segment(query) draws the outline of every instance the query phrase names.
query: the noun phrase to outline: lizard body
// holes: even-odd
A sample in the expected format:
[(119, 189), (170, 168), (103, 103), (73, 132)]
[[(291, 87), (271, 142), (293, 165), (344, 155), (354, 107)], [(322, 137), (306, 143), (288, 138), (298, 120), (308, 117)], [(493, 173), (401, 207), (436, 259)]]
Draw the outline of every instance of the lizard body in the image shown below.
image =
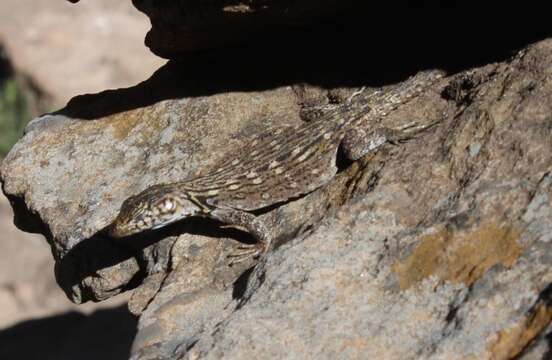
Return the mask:
[(252, 139), (235, 153), (227, 156), (205, 174), (178, 182), (151, 186), (139, 194), (125, 200), (117, 217), (108, 230), (113, 237), (122, 237), (150, 229), (155, 229), (191, 216), (201, 216), (213, 218), (227, 224), (246, 228), (259, 242), (255, 244), (242, 246), (235, 256), (239, 259), (264, 253), (269, 248), (271, 237), (268, 229), (251, 211), (264, 208), (308, 193), (328, 183), (337, 172), (336, 159), (338, 149), (342, 148), (348, 159), (355, 160), (387, 142), (397, 142), (425, 129), (434, 124), (413, 125), (392, 129), (378, 125), (382, 118), (402, 104), (417, 96), (444, 75), (439, 71), (420, 72), (388, 92), (374, 92), (362, 107), (352, 107), (349, 103), (336, 107), (319, 119), (296, 126), (282, 126), (269, 129)]

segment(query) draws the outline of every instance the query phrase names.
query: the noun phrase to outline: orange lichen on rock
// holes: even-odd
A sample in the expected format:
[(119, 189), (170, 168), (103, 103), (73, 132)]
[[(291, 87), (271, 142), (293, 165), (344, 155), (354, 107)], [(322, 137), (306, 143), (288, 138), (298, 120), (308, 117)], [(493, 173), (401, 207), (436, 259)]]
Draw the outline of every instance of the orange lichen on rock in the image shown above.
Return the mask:
[(433, 275), (444, 281), (460, 282), (469, 285), (481, 277), (489, 268), (499, 263), (507, 267), (511, 267), (522, 251), (517, 242), (520, 235), (518, 230), (509, 226), (500, 226), (494, 223), (485, 223), (464, 232), (445, 227), (435, 233), (423, 236), (417, 246), (408, 258), (401, 262), (397, 262), (393, 268), (398, 280), (401, 289), (406, 289), (428, 277)]

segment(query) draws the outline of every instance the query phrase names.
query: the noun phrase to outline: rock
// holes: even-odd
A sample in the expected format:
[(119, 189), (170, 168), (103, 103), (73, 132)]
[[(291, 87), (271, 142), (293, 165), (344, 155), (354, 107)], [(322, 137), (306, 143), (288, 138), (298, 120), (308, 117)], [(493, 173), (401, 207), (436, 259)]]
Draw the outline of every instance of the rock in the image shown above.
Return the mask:
[[(397, 56), (393, 60), (401, 63), (431, 51), (438, 51), (450, 46), (459, 49), (479, 42), (483, 47), (481, 54), (490, 49), (495, 49), (505, 42), (511, 44), (521, 40), (518, 46), (527, 44), (523, 38), (528, 35), (534, 39), (550, 33), (544, 17), (541, 22), (536, 19), (522, 30), (510, 25), (519, 21), (519, 12), (504, 12), (500, 17), (496, 16), (496, 8), (476, 3), (452, 7), (435, 4), (414, 4), (407, 2), (369, 2), (349, 0), (297, 0), (293, 1), (271, 0), (217, 0), (205, 1), (183, 0), (160, 1), (132, 0), (133, 5), (150, 18), (151, 28), (145, 37), (145, 43), (155, 55), (170, 59), (187, 59), (194, 53), (224, 49), (228, 50), (289, 43), (297, 40), (305, 46), (315, 44), (323, 50), (322, 57), (353, 52), (369, 52), (372, 57), (370, 64), (375, 65), (381, 57), (390, 52), (398, 52), (406, 57)], [(341, 52), (339, 48), (341, 42), (347, 42), (347, 37), (334, 36), (353, 24), (363, 36)], [(541, 10), (534, 6), (526, 7), (533, 16)], [(496, 26), (489, 26), (489, 17), (493, 20)], [(541, 13), (547, 13), (544, 6)], [(291, 50), (288, 55), (295, 56)], [(80, 0), (68, 0), (75, 3)], [(445, 56), (452, 55), (444, 51)]]
[(89, 314), (95, 310), (120, 305), (128, 301), (128, 296), (122, 295), (101, 303), (89, 303), (78, 306), (70, 302), (57, 285), (54, 276), (54, 264), (49, 246), (40, 235), (24, 233), (18, 230), (13, 224), (13, 214), (6, 198), (0, 193), (0, 227), (2, 231), (0, 235), (0, 307), (2, 311), (0, 315), (0, 329), (5, 329), (25, 320), (41, 318), (65, 312), (78, 312)]
[(311, 0), (291, 1), (258, 0), (248, 1), (219, 1), (201, 2), (185, 0), (157, 2), (138, 0), (134, 0), (133, 4), (150, 18), (152, 26), (146, 37), (146, 44), (155, 54), (168, 58), (182, 57), (191, 52), (220, 48), (227, 48), (249, 42), (264, 42), (276, 33), (288, 33), (328, 19), (334, 19), (351, 12), (351, 7), (356, 9), (364, 7), (358, 2), (346, 0), (315, 1)]
[[(63, 110), (32, 120), (23, 139), (13, 148), (0, 167), (3, 188), (16, 212), (16, 223), (21, 229), (43, 233), (53, 248), (58, 282), (73, 301), (101, 300), (142, 284), (131, 296), (130, 309), (141, 316), (131, 355), (132, 359), (227, 358), (446, 358), (509, 359), (518, 356), (544, 358), (550, 351), (547, 336), (551, 325), (552, 157), (552, 39), (533, 44), (513, 58), (452, 75), (384, 120), (392, 124), (425, 117), (440, 121), (434, 128), (399, 146), (388, 145), (356, 162), (341, 164), (341, 171), (328, 186), (260, 215), (276, 233), (278, 246), (253, 268), (251, 262), (228, 268), (225, 255), (248, 235), (206, 220), (185, 221), (158, 231), (124, 240), (110, 239), (103, 231), (116, 216), (122, 201), (152, 184), (175, 181), (206, 170), (227, 152), (241, 151), (239, 138), (253, 135), (272, 124), (300, 124), (303, 103), (339, 102), (354, 91), (351, 85), (375, 85), (362, 76), (352, 76), (365, 59), (349, 66), (348, 60), (311, 62), (314, 57), (289, 59), (277, 49), (263, 62), (248, 61), (257, 50), (232, 53), (218, 61), (211, 53), (180, 61), (170, 61), (146, 81), (134, 87), (74, 98)], [(317, 73), (323, 74), (329, 90), (310, 84)], [(289, 78), (281, 79), (282, 68), (291, 72)]]
[(147, 51), (143, 46), (143, 36), (148, 26), (148, 20), (131, 6), (129, 1), (115, 2), (107, 0), (88, 1), (77, 5), (71, 5), (64, 1), (49, 1), (31, 0), (22, 2), (17, 0), (3, 0), (0, 9), (0, 41), (4, 46), (19, 76), (27, 78), (33, 91), (37, 91), (41, 101), (50, 109), (64, 106), (69, 99), (77, 94), (97, 92), (109, 88), (116, 88), (134, 85), (149, 75), (165, 62)]
[[(104, 299), (120, 292), (138, 274), (140, 267), (133, 245), (112, 242), (100, 231), (113, 220), (123, 200), (137, 191), (155, 183), (174, 181), (190, 175), (195, 171), (208, 166), (239, 141), (230, 139), (238, 130), (252, 133), (259, 127), (268, 125), (258, 119), (283, 119), (291, 123), (300, 121), (292, 89), (287, 87), (253, 96), (246, 93), (230, 93), (208, 97), (190, 93), (198, 90), (195, 83), (183, 87), (176, 65), (168, 65), (148, 81), (135, 88), (76, 98), (64, 110), (32, 120), (27, 128), (27, 134), (12, 150), (3, 163), (2, 173), (5, 190), (17, 209), (26, 208), (14, 221), (22, 229), (43, 233), (51, 243), (55, 257), (58, 261), (56, 272), (59, 281), (75, 302)], [(189, 91), (188, 98), (162, 101), (146, 107), (139, 107), (143, 100), (135, 95), (151, 93), (162, 86), (166, 93), (161, 95), (171, 97), (170, 90)], [(155, 253), (149, 254), (146, 246), (144, 256), (157, 263), (150, 265), (146, 264), (147, 271), (154, 273), (167, 267), (160, 259), (168, 260), (167, 256), (156, 254), (170, 251), (171, 242), (156, 245)], [(151, 239), (143, 239), (135, 244), (140, 252)], [(19, 195), (31, 195), (23, 204)], [(49, 150), (36, 152), (38, 148)], [(106, 113), (95, 114), (98, 110)]]
[[(552, 317), (551, 299), (552, 181), (552, 127), (552, 84), (549, 80), (552, 69), (552, 41), (548, 40), (530, 48), (511, 61), (469, 71), (452, 80), (442, 94), (458, 106), (457, 111), (421, 139), (407, 143), (398, 148), (379, 152), (371, 157), (357, 179), (348, 184), (352, 199), (324, 219), (320, 227), (283, 245), (225, 291), (208, 277), (196, 273), (206, 260), (179, 263), (141, 316), (132, 359), (206, 358), (211, 359), (275, 358), (328, 359), (338, 358), (427, 359), (509, 359), (513, 358), (544, 359), (550, 355), (549, 333)], [(199, 278), (208, 279), (203, 287), (189, 286)]]

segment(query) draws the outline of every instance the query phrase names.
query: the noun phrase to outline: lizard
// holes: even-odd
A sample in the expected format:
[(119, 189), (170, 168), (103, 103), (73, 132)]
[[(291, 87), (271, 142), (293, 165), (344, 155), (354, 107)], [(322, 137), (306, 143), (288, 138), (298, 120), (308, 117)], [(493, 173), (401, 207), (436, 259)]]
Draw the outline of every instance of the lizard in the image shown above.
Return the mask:
[(377, 124), (394, 109), (420, 95), (445, 74), (440, 70), (421, 71), (388, 91), (376, 91), (360, 106), (351, 106), (351, 99), (363, 91), (357, 92), (343, 104), (335, 106), (318, 119), (294, 126), (279, 126), (269, 129), (250, 139), (235, 152), (226, 156), (204, 174), (176, 182), (153, 185), (124, 201), (116, 218), (108, 227), (108, 234), (115, 238), (122, 238), (147, 230), (154, 230), (183, 219), (195, 216), (212, 218), (226, 225), (245, 229), (256, 239), (256, 243), (240, 245), (230, 256), (233, 263), (252, 257), (257, 258), (266, 253), (271, 246), (271, 230), (252, 212), (305, 195), (328, 183), (337, 172), (336, 158), (339, 149), (350, 160), (356, 160), (386, 143), (397, 144), (430, 127), (436, 123), (419, 124), (415, 122), (396, 128), (383, 127)]

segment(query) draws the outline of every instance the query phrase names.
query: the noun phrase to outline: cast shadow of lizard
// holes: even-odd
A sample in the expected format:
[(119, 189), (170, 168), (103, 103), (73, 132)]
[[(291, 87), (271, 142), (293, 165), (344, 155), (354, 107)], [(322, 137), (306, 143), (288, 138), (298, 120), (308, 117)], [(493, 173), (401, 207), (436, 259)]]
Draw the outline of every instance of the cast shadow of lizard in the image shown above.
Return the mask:
[[(519, 29), (507, 26), (497, 26), (495, 31), (486, 31), (487, 17), (474, 18), (468, 10), (456, 12), (454, 16), (447, 10), (428, 13), (420, 10), (393, 17), (393, 26), (389, 26), (389, 19), (371, 17), (369, 25), (363, 18), (368, 14), (359, 14), (356, 18), (319, 26), (294, 37), (277, 38), (252, 46), (186, 55), (185, 59), (169, 61), (144, 82), (132, 87), (75, 97), (62, 109), (55, 113), (84, 120), (90, 120), (154, 104), (163, 100), (202, 96), (233, 91), (256, 91), (301, 83), (308, 83), (326, 87), (380, 86), (400, 81), (420, 70), (440, 68), (452, 73), (483, 64), (506, 59), (523, 46), (550, 35), (550, 30), (530, 28)], [(144, 248), (178, 231), (195, 231), (215, 237), (232, 237), (241, 240), (245, 235), (215, 226), (206, 219), (192, 227), (180, 224), (162, 230), (136, 236), (124, 242), (114, 242), (101, 233), (79, 243), (58, 264), (58, 280), (62, 283), (75, 284), (100, 269), (114, 265), (136, 255), (136, 249), (128, 249), (127, 244), (133, 242), (133, 248)], [(139, 273), (129, 287), (133, 287), (145, 274)], [(455, 27), (450, 24), (465, 24), (467, 18), (471, 19), (468, 27)], [(508, 25), (510, 20), (505, 17), (501, 19)]]
[[(221, 226), (220, 222), (208, 218), (192, 217), (156, 230), (147, 231), (119, 239), (115, 241), (108, 237), (103, 230), (91, 237), (82, 241), (76, 245), (60, 260), (56, 262), (55, 269), (57, 282), (67, 292), (73, 289), (88, 277), (98, 276), (98, 271), (114, 266), (132, 258), (136, 259), (139, 263), (140, 269), (126, 285), (119, 290), (122, 291), (132, 289), (141, 284), (142, 280), (147, 276), (146, 270), (147, 266), (140, 255), (143, 250), (154, 244), (158, 243), (164, 239), (171, 239), (169, 249), (179, 234), (201, 235), (216, 239), (230, 238), (242, 243), (252, 243), (256, 241), (252, 235), (237, 228)], [(95, 299), (97, 295), (87, 292), (88, 286), (81, 286), (79, 290), (84, 291), (77, 296), (83, 300)], [(67, 293), (68, 297), (74, 298), (75, 294)]]

